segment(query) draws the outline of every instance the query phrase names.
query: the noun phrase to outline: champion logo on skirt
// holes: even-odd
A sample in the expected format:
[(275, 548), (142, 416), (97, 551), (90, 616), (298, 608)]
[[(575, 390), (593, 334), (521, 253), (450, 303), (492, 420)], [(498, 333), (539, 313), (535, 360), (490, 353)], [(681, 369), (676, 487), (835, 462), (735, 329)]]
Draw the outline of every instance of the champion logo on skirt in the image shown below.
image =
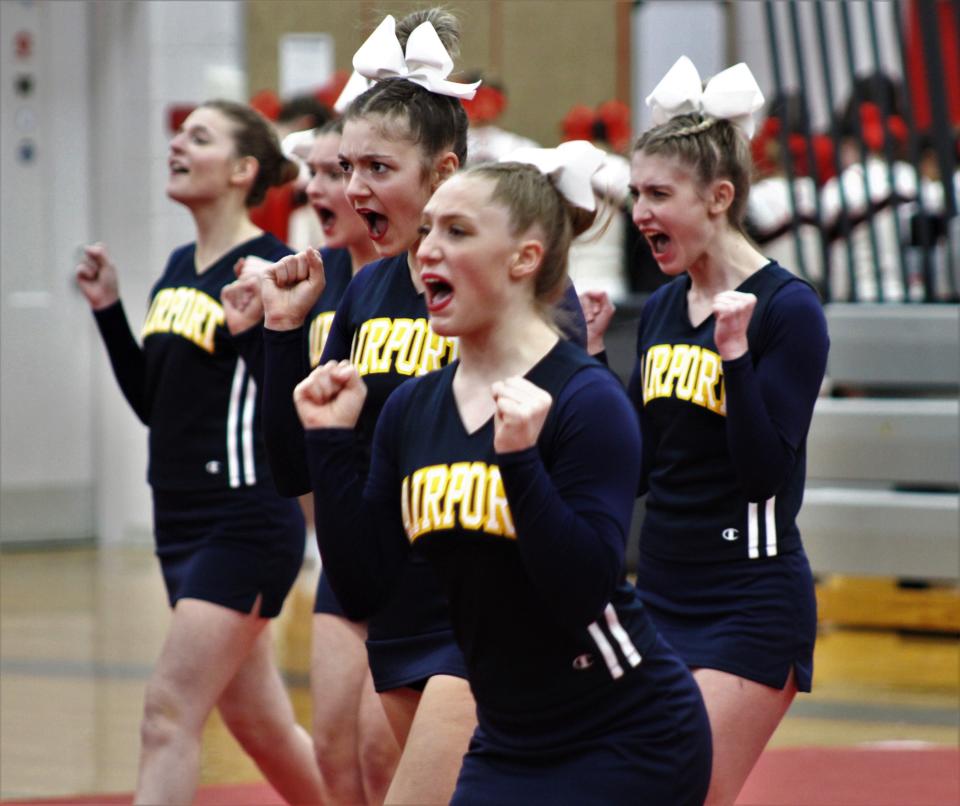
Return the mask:
[(584, 670), (593, 666), (594, 660), (592, 654), (586, 653), (578, 656), (573, 659), (572, 665), (575, 670)]

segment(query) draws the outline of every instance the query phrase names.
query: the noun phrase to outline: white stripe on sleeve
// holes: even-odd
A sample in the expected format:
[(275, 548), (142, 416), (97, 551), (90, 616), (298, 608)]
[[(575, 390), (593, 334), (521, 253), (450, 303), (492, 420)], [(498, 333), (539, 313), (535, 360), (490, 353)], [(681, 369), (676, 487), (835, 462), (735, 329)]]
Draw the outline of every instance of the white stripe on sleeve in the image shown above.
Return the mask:
[(254, 420), (256, 405), (256, 383), (251, 375), (247, 383), (247, 391), (243, 409), (242, 428), (240, 439), (243, 453), (244, 480), (247, 485), (257, 484), (254, 451)]
[(243, 361), (238, 359), (236, 366), (231, 388), (226, 428), (227, 458), (229, 484), (232, 489), (240, 486), (240, 461), (237, 442), (237, 429), (241, 396), (245, 369)]

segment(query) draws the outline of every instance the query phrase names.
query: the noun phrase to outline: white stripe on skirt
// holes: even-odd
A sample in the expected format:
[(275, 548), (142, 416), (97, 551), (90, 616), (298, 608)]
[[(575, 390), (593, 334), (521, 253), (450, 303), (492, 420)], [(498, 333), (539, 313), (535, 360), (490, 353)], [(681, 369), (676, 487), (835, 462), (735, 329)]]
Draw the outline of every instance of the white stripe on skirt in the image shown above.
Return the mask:
[(611, 634), (618, 643), (624, 656), (631, 667), (635, 667), (640, 664), (642, 658), (632, 641), (629, 635), (619, 621), (617, 613), (612, 604), (608, 603), (604, 611), (606, 618), (607, 624)]
[(763, 504), (766, 508), (765, 515), (766, 541), (766, 556), (771, 557), (776, 556), (778, 552), (775, 510), (776, 497), (774, 496)]
[(247, 390), (242, 419), (243, 426), (240, 438), (243, 452), (244, 481), (248, 485), (256, 485), (256, 475), (254, 451), (254, 418), (256, 406), (256, 383), (251, 375), (247, 383)]
[(755, 559), (759, 557), (759, 529), (757, 505), (755, 502), (748, 502), (748, 521), (747, 525), (748, 531), (748, 555), (750, 559)]
[(598, 624), (595, 622), (588, 626), (588, 630), (593, 638), (604, 659), (613, 678), (616, 679), (622, 677), (624, 673), (623, 669), (620, 664), (612, 647), (604, 634)]

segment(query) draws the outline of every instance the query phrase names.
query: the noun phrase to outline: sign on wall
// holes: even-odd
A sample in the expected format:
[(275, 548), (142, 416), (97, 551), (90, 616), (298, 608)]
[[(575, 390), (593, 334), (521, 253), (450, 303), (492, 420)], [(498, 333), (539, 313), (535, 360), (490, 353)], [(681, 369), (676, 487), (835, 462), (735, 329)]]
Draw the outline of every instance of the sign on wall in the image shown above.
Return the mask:
[(324, 33), (299, 33), (282, 35), (279, 45), (279, 93), (282, 99), (315, 91), (332, 77), (334, 70), (334, 41), (331, 35)]

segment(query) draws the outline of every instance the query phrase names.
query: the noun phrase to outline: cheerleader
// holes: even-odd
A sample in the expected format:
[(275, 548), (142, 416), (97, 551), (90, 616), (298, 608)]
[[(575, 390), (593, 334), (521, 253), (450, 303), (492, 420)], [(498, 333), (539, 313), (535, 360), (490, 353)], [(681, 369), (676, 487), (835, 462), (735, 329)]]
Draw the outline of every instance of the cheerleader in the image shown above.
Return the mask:
[[(365, 626), (345, 618), (321, 573), (315, 599), (311, 641), (312, 732), (317, 761), (322, 773), (326, 804), (382, 804), (399, 757), (399, 748), (374, 689), (367, 661)], [(311, 134), (305, 161), (310, 177), (305, 191), (327, 245), (320, 251), (325, 274), (323, 287), (312, 287), (319, 295), (304, 320), (304, 356), (309, 367), (317, 366), (338, 304), (354, 274), (377, 256), (362, 219), (357, 215), (344, 194), (345, 185), (338, 155), (343, 121), (329, 122)], [(262, 319), (261, 281), (264, 267), (245, 264), (239, 268), (240, 277), (221, 293), (229, 327), (249, 363), (262, 368)], [(301, 498), (305, 513), (312, 519), (311, 495)]]
[(472, 168), (441, 185), (424, 211), (416, 258), (434, 333), (459, 339), (459, 359), (441, 370), (406, 382), (387, 400), (376, 427), (366, 485), (356, 471), (356, 428), (362, 421), (368, 382), (354, 363), (326, 361), (295, 389), (296, 408), (306, 430), (323, 561), (346, 613), (361, 619), (390, 606), (390, 591), (411, 560), (429, 563), (443, 583), (458, 644), (464, 655), (479, 720), (459, 775), (452, 804), (645, 804), (678, 806), (702, 803), (710, 772), (710, 733), (702, 701), (688, 670), (657, 635), (625, 575), (624, 550), (640, 466), (639, 433), (629, 401), (612, 373), (558, 333), (552, 307), (565, 288), (568, 244), (593, 221), (594, 198), (589, 179), (603, 155), (586, 142), (525, 155), (550, 174), (518, 161)]
[(251, 223), (248, 212), (271, 187), (288, 182), (297, 168), (283, 157), (270, 125), (247, 106), (216, 100), (194, 109), (170, 144), (167, 196), (189, 208), (196, 226), (196, 241), (175, 250), (154, 289), (139, 345), (132, 334), (119, 297), (117, 273), (102, 244), (88, 246), (76, 279), (92, 308), (120, 387), (135, 413), (149, 428), (149, 482), (152, 487), (156, 549), (173, 613), (162, 652), (147, 686), (141, 730), (141, 753), (135, 803), (191, 803), (198, 781), (201, 731), (212, 708), (217, 707), (227, 726), (278, 792), (290, 803), (318, 803), (322, 794), (310, 736), (299, 727), (273, 657), (268, 620), (277, 616), (300, 567), (304, 542), (303, 519), (295, 502), (278, 497), (271, 482), (260, 433), (257, 389), (226, 328), (220, 294), (240, 258), (274, 262), (290, 252), (284, 244)]
[(749, 69), (742, 63), (716, 76), (703, 88), (691, 60), (682, 56), (649, 97), (655, 126), (639, 138), (632, 157), (633, 219), (665, 275), (673, 279), (652, 295), (642, 310), (630, 393), (639, 415), (643, 443), (641, 490), (647, 493), (636, 584), (657, 628), (691, 669), (703, 693), (713, 732), (713, 769), (708, 804), (733, 804), (743, 783), (797, 692), (811, 690), (816, 614), (813, 580), (796, 523), (804, 489), (806, 436), (825, 369), (828, 346), (825, 318), (818, 297), (809, 285), (760, 253), (744, 233), (742, 222), (749, 191), (751, 117), (763, 100)]

